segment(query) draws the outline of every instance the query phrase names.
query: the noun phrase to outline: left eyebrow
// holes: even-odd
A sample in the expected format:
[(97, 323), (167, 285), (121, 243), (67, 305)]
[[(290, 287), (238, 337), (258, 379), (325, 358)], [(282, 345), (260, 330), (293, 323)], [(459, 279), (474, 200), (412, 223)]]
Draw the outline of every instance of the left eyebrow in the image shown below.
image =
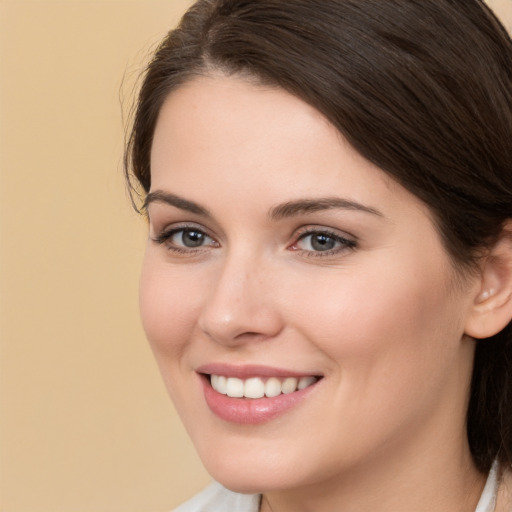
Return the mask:
[(275, 206), (269, 210), (269, 217), (273, 220), (277, 220), (302, 214), (334, 209), (342, 209), (360, 211), (381, 217), (385, 217), (380, 211), (372, 207), (364, 205), (354, 201), (337, 197), (325, 197), (316, 199), (301, 199), (288, 202)]

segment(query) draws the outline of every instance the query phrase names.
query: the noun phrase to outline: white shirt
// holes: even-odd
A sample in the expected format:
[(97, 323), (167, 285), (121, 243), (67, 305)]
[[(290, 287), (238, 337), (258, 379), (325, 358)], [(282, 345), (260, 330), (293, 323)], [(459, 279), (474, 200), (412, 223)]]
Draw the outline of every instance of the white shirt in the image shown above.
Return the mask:
[(261, 495), (246, 495), (232, 492), (226, 489), (218, 483), (213, 483), (201, 492), (188, 501), (177, 508), (172, 512), (259, 512)]
[(476, 508), (475, 512), (493, 512), (495, 508), (498, 489), (498, 465), (496, 460), (492, 466), (485, 486), (479, 501)]

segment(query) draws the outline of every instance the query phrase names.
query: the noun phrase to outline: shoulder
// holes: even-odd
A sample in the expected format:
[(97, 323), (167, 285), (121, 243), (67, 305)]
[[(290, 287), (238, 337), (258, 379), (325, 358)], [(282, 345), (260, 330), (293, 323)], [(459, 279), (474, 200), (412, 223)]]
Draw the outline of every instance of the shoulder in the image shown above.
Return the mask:
[(226, 489), (218, 483), (213, 483), (190, 500), (176, 508), (173, 512), (258, 512), (260, 499), (259, 495), (245, 495), (232, 492)]
[(496, 505), (495, 512), (512, 512), (512, 468), (506, 468), (502, 471), (497, 496), (497, 501)]

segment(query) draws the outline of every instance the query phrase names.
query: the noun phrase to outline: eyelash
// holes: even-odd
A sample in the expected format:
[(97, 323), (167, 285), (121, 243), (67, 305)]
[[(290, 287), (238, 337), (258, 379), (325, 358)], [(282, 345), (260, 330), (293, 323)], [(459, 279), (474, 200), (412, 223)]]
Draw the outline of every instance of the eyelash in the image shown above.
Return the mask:
[[(310, 228), (296, 235), (296, 240), (289, 246), (289, 250), (292, 250), (308, 257), (316, 258), (323, 257), (331, 257), (345, 251), (352, 251), (357, 248), (357, 244), (355, 240), (346, 238), (325, 228)], [(177, 254), (192, 255), (203, 251), (210, 247), (216, 248), (220, 246), (205, 230), (194, 225), (180, 225), (162, 231), (152, 240), (161, 245), (165, 245), (166, 249)], [(213, 240), (215, 244), (201, 245), (196, 248), (178, 246), (171, 243), (172, 237), (181, 232), (186, 232), (186, 231), (198, 233)], [(308, 250), (297, 247), (300, 242), (313, 235), (323, 235), (328, 238), (332, 239), (336, 243), (341, 245), (339, 247), (323, 251)]]
[[(292, 243), (293, 250), (314, 258), (334, 256), (345, 251), (352, 251), (356, 249), (357, 245), (356, 241), (342, 236), (327, 229), (323, 228), (309, 228), (298, 235), (296, 242)], [(304, 249), (296, 248), (296, 245), (301, 241), (312, 235), (323, 235), (331, 239), (336, 243), (340, 243), (339, 247), (323, 251), (313, 251)]]
[(187, 247), (183, 247), (172, 244), (171, 240), (173, 236), (181, 232), (195, 232), (211, 239), (214, 240), (205, 230), (194, 225), (179, 225), (162, 231), (154, 238), (151, 240), (161, 245), (165, 245), (167, 250), (179, 254), (196, 254), (199, 252), (203, 251), (208, 247), (218, 247), (219, 245), (216, 241), (214, 245), (197, 246), (197, 248)]

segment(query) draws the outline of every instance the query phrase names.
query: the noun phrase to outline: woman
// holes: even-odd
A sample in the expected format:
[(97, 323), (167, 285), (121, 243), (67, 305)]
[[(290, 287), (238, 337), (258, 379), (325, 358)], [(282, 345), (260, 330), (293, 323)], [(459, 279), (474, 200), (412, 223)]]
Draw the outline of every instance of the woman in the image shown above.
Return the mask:
[(198, 0), (160, 46), (144, 77), (127, 154), (127, 168), (140, 187), (149, 223), (149, 238), (141, 278), (141, 310), (144, 327), (170, 394), (208, 471), (219, 482), (177, 510), (181, 511), (238, 512), (493, 511), (512, 510), (510, 466), (512, 462), (512, 334), (512, 44), (505, 30), (480, 0)]

